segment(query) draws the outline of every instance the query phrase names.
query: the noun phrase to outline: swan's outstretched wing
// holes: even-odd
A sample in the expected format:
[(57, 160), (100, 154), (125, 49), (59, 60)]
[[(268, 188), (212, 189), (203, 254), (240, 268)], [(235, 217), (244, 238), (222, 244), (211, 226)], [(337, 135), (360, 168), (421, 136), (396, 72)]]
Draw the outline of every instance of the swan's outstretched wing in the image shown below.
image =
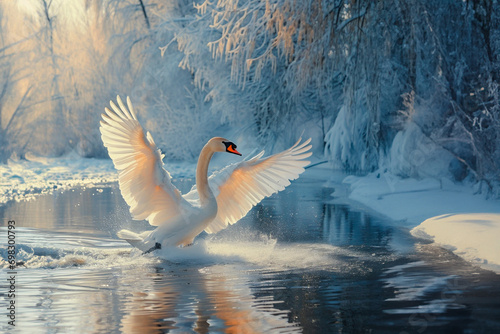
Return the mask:
[(236, 222), (246, 215), (250, 209), (264, 198), (284, 189), (290, 184), (290, 180), (298, 178), (310, 161), (303, 160), (313, 154), (307, 151), (311, 150), (310, 139), (302, 143), (300, 138), (296, 144), (287, 150), (264, 159), (260, 159), (265, 152), (262, 152), (250, 160), (228, 166), (219, 172), (211, 176), (209, 183), (217, 199), (218, 209), (217, 218), (204, 230), (209, 233), (215, 233)]
[(156, 226), (180, 214), (181, 207), (185, 202), (177, 188), (172, 184), (170, 175), (163, 167), (161, 152), (156, 146), (149, 132), (145, 135), (142, 127), (138, 121), (129, 98), (127, 97), (128, 110), (118, 95), (117, 100), (119, 107), (111, 101), (110, 103), (112, 110), (106, 108), (102, 116), (100, 131), (104, 145), (108, 149), (109, 155), (112, 159), (115, 167), (119, 173), (119, 184), (122, 196), (130, 207), (130, 211), (134, 219), (138, 220), (147, 219), (151, 225)]

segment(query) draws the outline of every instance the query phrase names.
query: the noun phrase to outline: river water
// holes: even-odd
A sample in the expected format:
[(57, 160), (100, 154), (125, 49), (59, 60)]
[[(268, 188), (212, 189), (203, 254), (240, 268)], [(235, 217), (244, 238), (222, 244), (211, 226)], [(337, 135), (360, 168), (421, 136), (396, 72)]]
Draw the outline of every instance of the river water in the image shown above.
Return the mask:
[[(0, 206), (2, 270), (0, 331), (26, 333), (371, 333), (500, 333), (500, 275), (474, 267), (449, 252), (412, 238), (407, 231), (393, 226), (381, 218), (370, 215), (363, 208), (332, 201), (330, 189), (324, 188), (321, 181), (303, 178), (279, 194), (264, 200), (241, 221), (216, 235), (203, 235), (189, 248), (158, 251), (154, 254), (143, 255), (115, 237), (116, 232), (123, 228), (139, 231), (150, 228), (146, 222), (133, 222), (116, 184), (106, 184), (91, 188), (79, 188), (38, 197), (30, 202), (11, 202)], [(15, 278), (15, 328), (8, 324), (7, 309), (12, 298), (7, 297), (7, 220), (16, 221), (17, 268)], [(190, 188), (191, 180), (176, 180), (178, 187), (184, 191)]]

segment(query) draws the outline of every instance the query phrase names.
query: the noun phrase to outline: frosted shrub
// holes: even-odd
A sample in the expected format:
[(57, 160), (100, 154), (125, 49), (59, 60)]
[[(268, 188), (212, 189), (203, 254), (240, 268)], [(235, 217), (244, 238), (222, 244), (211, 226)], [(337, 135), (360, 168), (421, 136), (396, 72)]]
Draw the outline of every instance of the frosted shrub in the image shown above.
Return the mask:
[[(334, 44), (335, 28), (342, 20), (336, 17), (343, 14), (346, 4), (342, 1), (309, 2), (297, 1), (219, 1), (215, 3), (206, 1), (195, 4), (198, 14), (195, 19), (180, 30), (176, 37), (180, 50), (186, 55), (180, 65), (192, 72), (197, 86), (207, 92), (207, 100), (211, 102), (211, 110), (225, 122), (238, 123), (268, 143), (290, 142), (306, 128), (311, 127), (321, 131), (324, 137), (339, 107), (335, 102), (340, 95), (343, 77), (334, 65), (334, 57), (331, 49)], [(289, 125), (302, 124), (297, 130)], [(235, 100), (239, 108), (234, 110)]]

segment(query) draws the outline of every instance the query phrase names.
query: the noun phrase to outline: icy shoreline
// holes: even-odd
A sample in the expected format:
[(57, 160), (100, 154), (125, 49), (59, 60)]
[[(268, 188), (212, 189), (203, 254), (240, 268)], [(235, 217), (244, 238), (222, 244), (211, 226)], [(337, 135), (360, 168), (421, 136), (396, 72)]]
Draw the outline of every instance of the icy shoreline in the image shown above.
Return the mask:
[(9, 159), (7, 164), (0, 164), (0, 204), (13, 200), (19, 201), (33, 199), (36, 195), (50, 193), (56, 190), (63, 190), (78, 186), (92, 186), (102, 183), (112, 182), (117, 180), (117, 174), (113, 167), (111, 160), (97, 159), (85, 159), (80, 157), (75, 153), (71, 153), (64, 157), (56, 158), (52, 158), (40, 157), (27, 154), (26, 160), (15, 160)]
[[(420, 180), (399, 178), (390, 174), (385, 174), (376, 172), (363, 177), (351, 176), (345, 177), (342, 182), (348, 187), (348, 198), (362, 204), (392, 220), (395, 225), (411, 229), (411, 233), (416, 237), (429, 240), (444, 248), (448, 249), (466, 260), (483, 268), (500, 273), (500, 200), (487, 199), (482, 195), (475, 194), (473, 189), (464, 185), (458, 185), (446, 180), (426, 179)], [(339, 195), (334, 191), (333, 196)]]
[(428, 219), (410, 231), (416, 237), (433, 241), (443, 247), (452, 251), (457, 255), (472, 263), (479, 265), (484, 268), (500, 273), (500, 214), (488, 213), (469, 214), (443, 215)]
[[(7, 164), (0, 164), (0, 205), (12, 200), (20, 201), (25, 200), (30, 200), (41, 194), (49, 194), (57, 190), (64, 190), (79, 186), (90, 187), (105, 183), (116, 182), (118, 178), (118, 174), (110, 159), (104, 159), (82, 158), (75, 153), (71, 153), (63, 157), (50, 158), (27, 155), (25, 160), (8, 160)], [(168, 164), (166, 168), (178, 178), (188, 177), (190, 178), (194, 176), (195, 164), (180, 162)]]

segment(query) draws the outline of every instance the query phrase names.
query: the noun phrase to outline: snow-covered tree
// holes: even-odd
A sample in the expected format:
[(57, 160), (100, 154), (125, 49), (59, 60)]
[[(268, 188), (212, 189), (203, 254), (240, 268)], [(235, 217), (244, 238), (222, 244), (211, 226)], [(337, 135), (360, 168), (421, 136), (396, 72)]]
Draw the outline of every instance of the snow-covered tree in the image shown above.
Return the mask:
[[(313, 137), (317, 155), (323, 153), (334, 166), (348, 171), (367, 172), (382, 168), (405, 177), (449, 177), (456, 180), (467, 178), (486, 184), (488, 189), (498, 189), (500, 156), (499, 76), (500, 60), (500, 5), (498, 0), (405, 0), (383, 1), (359, 0), (253, 0), (185, 1), (127, 0), (59, 1), (32, 0), (31, 6), (18, 6), (9, 2), (2, 3), (2, 46), (0, 50), (2, 133), (2, 158), (28, 151), (56, 155), (74, 148), (83, 156), (105, 156), (99, 137), (98, 123), (101, 110), (116, 94), (131, 95), (143, 123), (169, 158), (193, 160), (207, 138), (229, 132), (258, 140), (273, 150), (287, 146), (301, 134)], [(13, 18), (6, 12), (19, 14)]]

